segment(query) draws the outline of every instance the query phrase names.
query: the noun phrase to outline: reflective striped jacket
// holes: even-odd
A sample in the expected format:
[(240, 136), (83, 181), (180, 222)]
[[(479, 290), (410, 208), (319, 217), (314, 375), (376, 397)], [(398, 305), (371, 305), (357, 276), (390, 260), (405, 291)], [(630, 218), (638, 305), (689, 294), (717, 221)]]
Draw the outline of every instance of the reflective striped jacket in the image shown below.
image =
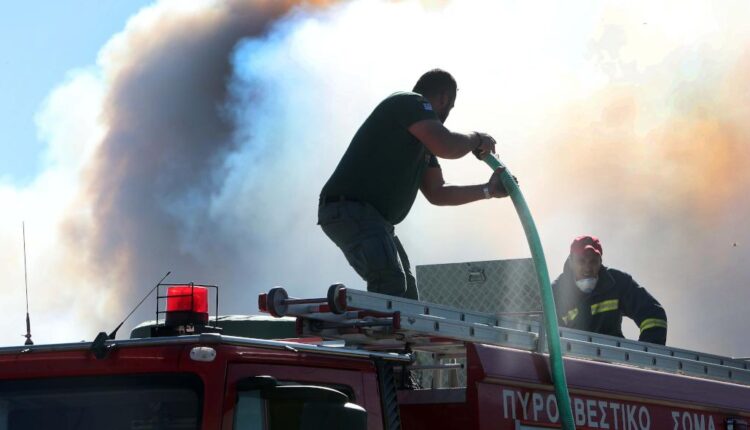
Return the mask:
[(552, 285), (559, 322), (561, 326), (620, 337), (624, 337), (621, 328), (623, 315), (632, 319), (640, 329), (639, 341), (662, 344), (666, 343), (667, 327), (667, 319), (665, 311), (658, 301), (652, 296), (629, 275), (618, 270), (602, 266), (598, 276), (598, 281), (594, 290), (588, 294), (582, 292), (575, 286), (573, 271), (567, 261), (563, 272)]

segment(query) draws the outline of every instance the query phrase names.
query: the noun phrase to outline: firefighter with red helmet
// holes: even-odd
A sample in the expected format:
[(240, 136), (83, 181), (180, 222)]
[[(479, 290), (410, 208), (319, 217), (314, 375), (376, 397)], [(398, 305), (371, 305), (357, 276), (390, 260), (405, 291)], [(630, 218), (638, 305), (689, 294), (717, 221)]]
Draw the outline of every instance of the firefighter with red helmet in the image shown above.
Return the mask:
[(552, 285), (559, 322), (564, 327), (623, 337), (621, 326), (623, 316), (633, 319), (640, 329), (639, 341), (665, 345), (667, 332), (667, 319), (665, 311), (658, 301), (634, 280), (629, 274), (603, 265), (602, 260), (603, 249), (598, 238), (591, 236), (580, 236), (573, 241), (570, 248), (570, 254), (564, 266), (563, 272)]

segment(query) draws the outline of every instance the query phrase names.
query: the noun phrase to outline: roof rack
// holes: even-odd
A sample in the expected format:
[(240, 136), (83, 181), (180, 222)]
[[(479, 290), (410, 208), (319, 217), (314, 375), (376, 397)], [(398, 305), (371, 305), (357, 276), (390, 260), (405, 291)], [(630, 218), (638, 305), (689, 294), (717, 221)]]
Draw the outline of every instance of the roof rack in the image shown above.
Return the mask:
[[(333, 284), (325, 298), (300, 299), (290, 298), (283, 288), (277, 287), (259, 296), (259, 309), (276, 317), (297, 316), (298, 334), (345, 341), (348, 346), (369, 350), (406, 350), (430, 352), (441, 358), (465, 358), (465, 342), (474, 342), (543, 353), (547, 352), (542, 325), (537, 321), (506, 315), (468, 311), (448, 306), (346, 288), (341, 284)], [(736, 383), (750, 386), (750, 361), (736, 359), (565, 328), (560, 328), (562, 350), (565, 356), (595, 360)]]
[[(204, 333), (169, 337), (141, 338), (103, 341), (105, 346), (118, 349), (136, 347), (162, 346), (169, 345), (216, 345), (220, 344), (280, 350), (341, 356), (347, 356), (357, 358), (376, 358), (395, 362), (408, 363), (411, 359), (410, 355), (388, 352), (372, 351), (342, 348), (336, 345), (303, 343), (286, 340), (263, 339), (224, 335), (216, 333)], [(30, 354), (53, 352), (86, 351), (91, 349), (92, 342), (76, 342), (74, 343), (46, 344), (39, 344), (27, 346), (0, 347), (0, 356), (9, 355), (20, 357)]]

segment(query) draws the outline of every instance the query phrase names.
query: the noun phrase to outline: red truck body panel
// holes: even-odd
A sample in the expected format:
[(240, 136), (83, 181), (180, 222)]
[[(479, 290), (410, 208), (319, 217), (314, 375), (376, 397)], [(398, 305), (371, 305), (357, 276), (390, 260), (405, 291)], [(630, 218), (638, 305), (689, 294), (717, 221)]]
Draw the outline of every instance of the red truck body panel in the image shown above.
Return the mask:
[(217, 352), (216, 358), (210, 362), (193, 361), (189, 355), (191, 348), (206, 344), (196, 343), (117, 347), (104, 359), (96, 359), (84, 343), (78, 350), (50, 351), (34, 351), (12, 354), (0, 354), (0, 381), (23, 379), (40, 379), (73, 377), (185, 373), (195, 374), (202, 380), (204, 392), (201, 429), (232, 429), (233, 409), (236, 399), (236, 381), (249, 376), (269, 375), (281, 380), (324, 385), (340, 385), (350, 388), (357, 403), (368, 411), (368, 429), (382, 429), (381, 413), (376, 370), (371, 360), (296, 352), (292, 350), (273, 350), (243, 346), (209, 343)]
[[(0, 351), (0, 382), (8, 380), (110, 375), (190, 373), (198, 376), (203, 384), (202, 429), (232, 429), (237, 381), (251, 376), (270, 375), (280, 380), (344, 388), (368, 414), (368, 430), (383, 429), (382, 409), (377, 370), (372, 359), (336, 353), (323, 354), (294, 348), (273, 348), (227, 341), (216, 335), (211, 342), (203, 342), (195, 335), (191, 339), (133, 341), (116, 344), (105, 359), (97, 359), (89, 350), (90, 344), (70, 345), (64, 348), (45, 347)], [(626, 430), (661, 429), (724, 429), (727, 418), (750, 418), (750, 386), (729, 383), (594, 361), (566, 358), (565, 364), (577, 428)], [(515, 429), (520, 425), (535, 428), (559, 428), (559, 417), (545, 355), (495, 346), (467, 344), (467, 388), (420, 390), (403, 390), (398, 393), (402, 429)], [(209, 362), (196, 361), (189, 356), (195, 346), (208, 346), (216, 350), (216, 358)]]
[[(727, 418), (750, 418), (750, 386), (741, 385), (594, 361), (565, 358), (565, 367), (576, 426), (580, 429), (606, 429), (629, 430), (654, 429), (724, 429)], [(468, 381), (466, 390), (426, 390), (422, 392), (401, 393), (401, 413), (405, 429), (435, 429), (450, 423), (457, 428), (500, 429), (516, 429), (516, 423), (544, 428), (559, 428), (559, 414), (545, 357), (539, 354), (494, 346), (468, 344)]]

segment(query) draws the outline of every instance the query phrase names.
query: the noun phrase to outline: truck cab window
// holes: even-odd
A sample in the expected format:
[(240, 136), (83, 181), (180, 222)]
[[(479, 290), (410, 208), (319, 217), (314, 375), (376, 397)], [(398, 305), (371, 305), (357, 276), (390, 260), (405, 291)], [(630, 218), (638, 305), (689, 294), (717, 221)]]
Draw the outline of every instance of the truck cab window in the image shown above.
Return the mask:
[(243, 391), (238, 393), (238, 399), (235, 410), (234, 430), (248, 430), (265, 429), (266, 416), (266, 403), (260, 396), (260, 390), (253, 390), (251, 391)]
[(120, 376), (84, 377), (1, 381), (0, 386), (0, 430), (46, 429), (51, 428), (66, 430), (92, 430), (102, 428), (117, 430), (152, 430), (200, 429), (202, 385), (196, 375), (130, 375)]

